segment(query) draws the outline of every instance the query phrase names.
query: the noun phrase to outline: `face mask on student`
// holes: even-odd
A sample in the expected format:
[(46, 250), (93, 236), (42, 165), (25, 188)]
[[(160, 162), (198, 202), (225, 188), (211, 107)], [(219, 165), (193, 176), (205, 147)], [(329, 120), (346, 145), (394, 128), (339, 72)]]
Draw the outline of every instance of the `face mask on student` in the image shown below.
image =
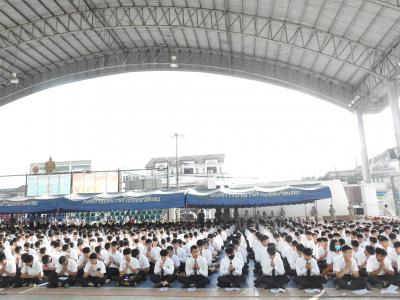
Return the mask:
[(227, 257), (231, 260), (235, 259), (234, 258), (234, 255), (230, 255)]
[(340, 251), (341, 250), (341, 246), (339, 245), (335, 245), (335, 249), (336, 251)]

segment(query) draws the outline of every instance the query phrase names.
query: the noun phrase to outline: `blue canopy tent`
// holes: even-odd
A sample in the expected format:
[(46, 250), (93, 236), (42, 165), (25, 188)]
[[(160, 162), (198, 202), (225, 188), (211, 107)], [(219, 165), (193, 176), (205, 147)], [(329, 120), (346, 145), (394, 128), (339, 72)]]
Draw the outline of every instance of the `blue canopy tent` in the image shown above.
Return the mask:
[(269, 188), (263, 188), (257, 187), (249, 189), (222, 189), (206, 192), (202, 192), (194, 190), (189, 190), (186, 196), (186, 206), (190, 208), (235, 208), (252, 207), (275, 206), (290, 205), (311, 203), (317, 200), (332, 198), (331, 192), (329, 187), (321, 185), (305, 186), (306, 187), (289, 186)]
[(33, 213), (59, 211), (102, 211), (125, 210), (148, 210), (157, 209), (180, 208), (185, 207), (185, 191), (168, 192), (157, 191), (149, 193), (136, 193), (132, 192), (124, 193), (94, 194), (76, 194), (60, 196), (56, 196), (28, 197), (0, 200), (0, 214), (17, 213)]

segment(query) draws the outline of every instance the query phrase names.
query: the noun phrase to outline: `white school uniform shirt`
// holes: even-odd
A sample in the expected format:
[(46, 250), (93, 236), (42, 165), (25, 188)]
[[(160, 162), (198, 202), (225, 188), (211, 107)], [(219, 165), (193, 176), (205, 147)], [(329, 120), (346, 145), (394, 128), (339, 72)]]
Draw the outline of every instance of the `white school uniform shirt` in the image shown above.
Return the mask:
[(78, 251), (75, 249), (71, 248), (68, 254), (66, 255), (68, 255), (70, 259), (72, 259), (76, 261), (78, 260)]
[(172, 261), (175, 268), (179, 268), (179, 267), (181, 263), (181, 262), (178, 256), (174, 254), (173, 254), (171, 258), (170, 258)]
[(291, 269), (294, 270), (296, 269), (296, 260), (298, 256), (297, 252), (291, 248), (288, 253), (287, 258), (289, 264)]
[[(377, 260), (376, 255), (373, 255), (368, 259), (366, 269), (367, 273), (373, 272), (378, 269), (380, 268), (380, 264)], [(385, 268), (391, 271), (394, 271), (391, 263), (387, 257), (386, 258), (385, 256), (384, 261)], [(378, 276), (383, 275), (386, 273), (382, 270), (377, 274)]]
[(397, 270), (400, 270), (400, 255), (398, 255), (397, 258), (397, 263), (396, 261), (397, 265)]
[(287, 258), (290, 254), (291, 247), (290, 246), (287, 242), (283, 242), (281, 248), (281, 253), (282, 257)]
[(221, 236), (219, 235), (218, 235), (214, 237), (214, 242), (216, 242), (219, 246), (220, 249), (223, 245), (224, 244)]
[(393, 265), (391, 266), (396, 266), (397, 262), (397, 256), (398, 256), (394, 248), (390, 247), (388, 247), (387, 252), (387, 257), (390, 262)]
[(139, 259), (140, 268), (142, 269), (146, 269), (150, 267), (149, 261), (147, 257), (144, 255), (143, 254), (139, 254), (139, 258), (138, 261)]
[[(346, 267), (346, 263), (344, 257), (342, 256), (338, 256), (334, 261), (333, 266), (333, 270), (336, 274), (336, 272), (340, 272)], [(352, 272), (356, 272), (360, 270), (359, 269), (356, 261), (352, 256), (351, 261), (351, 272), (347, 273), (351, 276)]]
[[(317, 260), (321, 258), (323, 256), (328, 252), (328, 250), (323, 248), (324, 247), (318, 246), (316, 251), (315, 253), (315, 257)], [(326, 259), (328, 257), (325, 257), (325, 261)]]
[[(204, 257), (200, 256), (198, 256), (197, 261), (198, 266), (199, 264), (199, 269), (197, 270), (197, 274), (206, 277), (208, 277), (208, 266), (206, 261)], [(195, 274), (193, 267), (195, 260), (192, 256), (187, 259), (185, 267), (185, 272), (187, 276), (190, 276)]]
[(220, 266), (220, 275), (230, 275), (230, 271), (229, 271), (231, 261), (234, 268), (233, 273), (233, 275), (238, 276), (242, 275), (243, 262), (242, 262), (236, 255), (232, 261), (227, 257), (229, 256), (224, 256), (221, 261)]
[(236, 257), (241, 261), (244, 266), (245, 262), (241, 253), (242, 252), (238, 252), (238, 250), (235, 254), (235, 258)]
[[(129, 263), (128, 264), (128, 268), (125, 274), (127, 275), (135, 273), (132, 271), (135, 270), (136, 270), (136, 273), (140, 268), (140, 264), (137, 258), (131, 257), (131, 259)], [(119, 268), (119, 271), (122, 272), (124, 271), (127, 265), (127, 260), (126, 262), (125, 258), (124, 258)]]
[[(164, 275), (172, 275), (174, 272), (174, 267), (173, 263), (171, 259), (167, 257), (165, 261), (163, 262), (164, 266), (163, 266), (162, 270), (164, 270)], [(161, 269), (160, 267), (163, 259), (159, 258), (156, 263), (154, 269), (154, 274), (159, 275), (161, 274)]]
[(243, 263), (247, 263), (247, 255), (248, 255), (246, 247), (245, 247), (242, 243), (239, 247), (237, 252), (241, 253), (243, 261)]
[[(307, 272), (306, 265), (307, 262), (304, 257), (302, 257), (296, 261), (296, 270), (297, 276), (307, 276)], [(311, 258), (309, 262), (311, 263), (311, 270), (310, 275), (313, 276), (319, 276), (320, 274), (320, 272), (317, 261), (313, 258)]]
[(272, 267), (271, 262), (272, 260), (270, 256), (268, 254), (268, 257), (267, 257), (261, 261), (261, 265), (263, 274), (267, 276), (272, 276), (272, 270), (275, 269), (275, 275), (284, 275), (285, 273), (283, 262), (280, 256), (276, 255), (275, 255), (273, 260), (275, 265), (276, 266)]
[(27, 273), (25, 274), (31, 275), (35, 275), (39, 274), (41, 276), (43, 275), (43, 271), (41, 263), (35, 259), (34, 258), (32, 266), (30, 267), (25, 264), (23, 264), (21, 271), (22, 274)]
[(211, 244), (211, 245), (214, 249), (216, 252), (222, 251), (221, 250), (222, 245), (216, 240), (216, 239), (215, 237), (213, 241)]
[(79, 266), (77, 267), (84, 266), (85, 266), (87, 262), (85, 262), (84, 258), (84, 254), (81, 254), (79, 257), (77, 265)]
[(336, 258), (342, 256), (342, 253), (341, 252), (337, 252), (331, 251), (329, 249), (328, 254), (326, 259), (326, 263), (329, 264), (333, 264)]
[(201, 256), (205, 258), (207, 262), (207, 265), (210, 266), (212, 265), (212, 253), (207, 249), (203, 249), (201, 252)]
[(122, 263), (124, 259), (124, 258), (121, 252), (117, 251), (115, 253), (109, 252), (108, 258), (104, 261), (106, 265), (107, 264), (111, 261), (112, 258), (113, 262), (110, 265), (109, 267), (112, 268), (119, 268)]
[(183, 248), (179, 247), (173, 252), (178, 256), (178, 257), (180, 261), (181, 262), (185, 262), (187, 258), (186, 252)]
[(147, 248), (144, 244), (140, 243), (137, 248), (138, 248), (139, 252), (144, 255), (146, 255), (147, 249)]
[(85, 265), (84, 272), (89, 272), (90, 269), (91, 271), (89, 275), (92, 276), (96, 276), (97, 270), (100, 269), (99, 271), (104, 274), (106, 273), (106, 270), (104, 262), (97, 260), (97, 261), (96, 265), (92, 265), (90, 261)]
[[(7, 261), (5, 268), (4, 266), (4, 271), (7, 271), (9, 273), (16, 273), (16, 267), (15, 262), (8, 260)], [(4, 272), (0, 275), (3, 276), (9, 276)]]
[[(72, 272), (77, 272), (77, 263), (76, 261), (72, 259), (68, 259), (67, 270), (67, 271)], [(63, 268), (62, 265), (58, 264), (56, 266), (56, 273), (59, 275), (69, 276), (70, 275), (66, 272), (62, 274), (60, 274)]]
[(353, 257), (355, 258), (358, 265), (359, 266), (363, 265), (368, 259), (369, 258), (365, 253), (365, 251), (361, 252), (363, 253), (358, 253)]

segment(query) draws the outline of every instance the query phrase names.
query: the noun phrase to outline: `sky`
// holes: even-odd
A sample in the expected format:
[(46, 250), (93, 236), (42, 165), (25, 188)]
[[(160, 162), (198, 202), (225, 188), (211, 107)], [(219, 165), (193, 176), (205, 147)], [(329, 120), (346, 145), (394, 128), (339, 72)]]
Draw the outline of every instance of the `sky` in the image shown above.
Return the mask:
[[(100, 170), (122, 168), (143, 168), (152, 157), (175, 156), (175, 143), (171, 136), (176, 132), (185, 136), (179, 140), (179, 155), (226, 153), (226, 169), (232, 176), (264, 178), (268, 181), (290, 180), (308, 176), (322, 176), (329, 170), (351, 169), (360, 161), (360, 145), (356, 116), (347, 110), (303, 93), (260, 82), (219, 75), (189, 72), (167, 72), (163, 71), (120, 74), (67, 84), (37, 93), (0, 107), (1, 148), (0, 163), (0, 174), (27, 174), (31, 162), (46, 162), (50, 155), (55, 161), (92, 159), (93, 170)], [(365, 127), (369, 157), (374, 156), (395, 145), (390, 109), (378, 114), (365, 116)]]

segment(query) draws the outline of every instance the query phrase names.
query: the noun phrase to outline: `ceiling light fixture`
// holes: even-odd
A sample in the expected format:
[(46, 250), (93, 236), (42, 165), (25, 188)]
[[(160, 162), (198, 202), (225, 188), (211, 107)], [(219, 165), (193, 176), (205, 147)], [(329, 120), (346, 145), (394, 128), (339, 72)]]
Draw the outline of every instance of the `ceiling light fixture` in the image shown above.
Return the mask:
[(14, 72), (12, 72), (10, 78), (10, 83), (13, 84), (17, 84), (19, 83), (19, 79), (17, 78), (17, 74)]
[(170, 66), (172, 68), (176, 68), (178, 67), (177, 58), (174, 54), (172, 57), (171, 55), (171, 59)]

